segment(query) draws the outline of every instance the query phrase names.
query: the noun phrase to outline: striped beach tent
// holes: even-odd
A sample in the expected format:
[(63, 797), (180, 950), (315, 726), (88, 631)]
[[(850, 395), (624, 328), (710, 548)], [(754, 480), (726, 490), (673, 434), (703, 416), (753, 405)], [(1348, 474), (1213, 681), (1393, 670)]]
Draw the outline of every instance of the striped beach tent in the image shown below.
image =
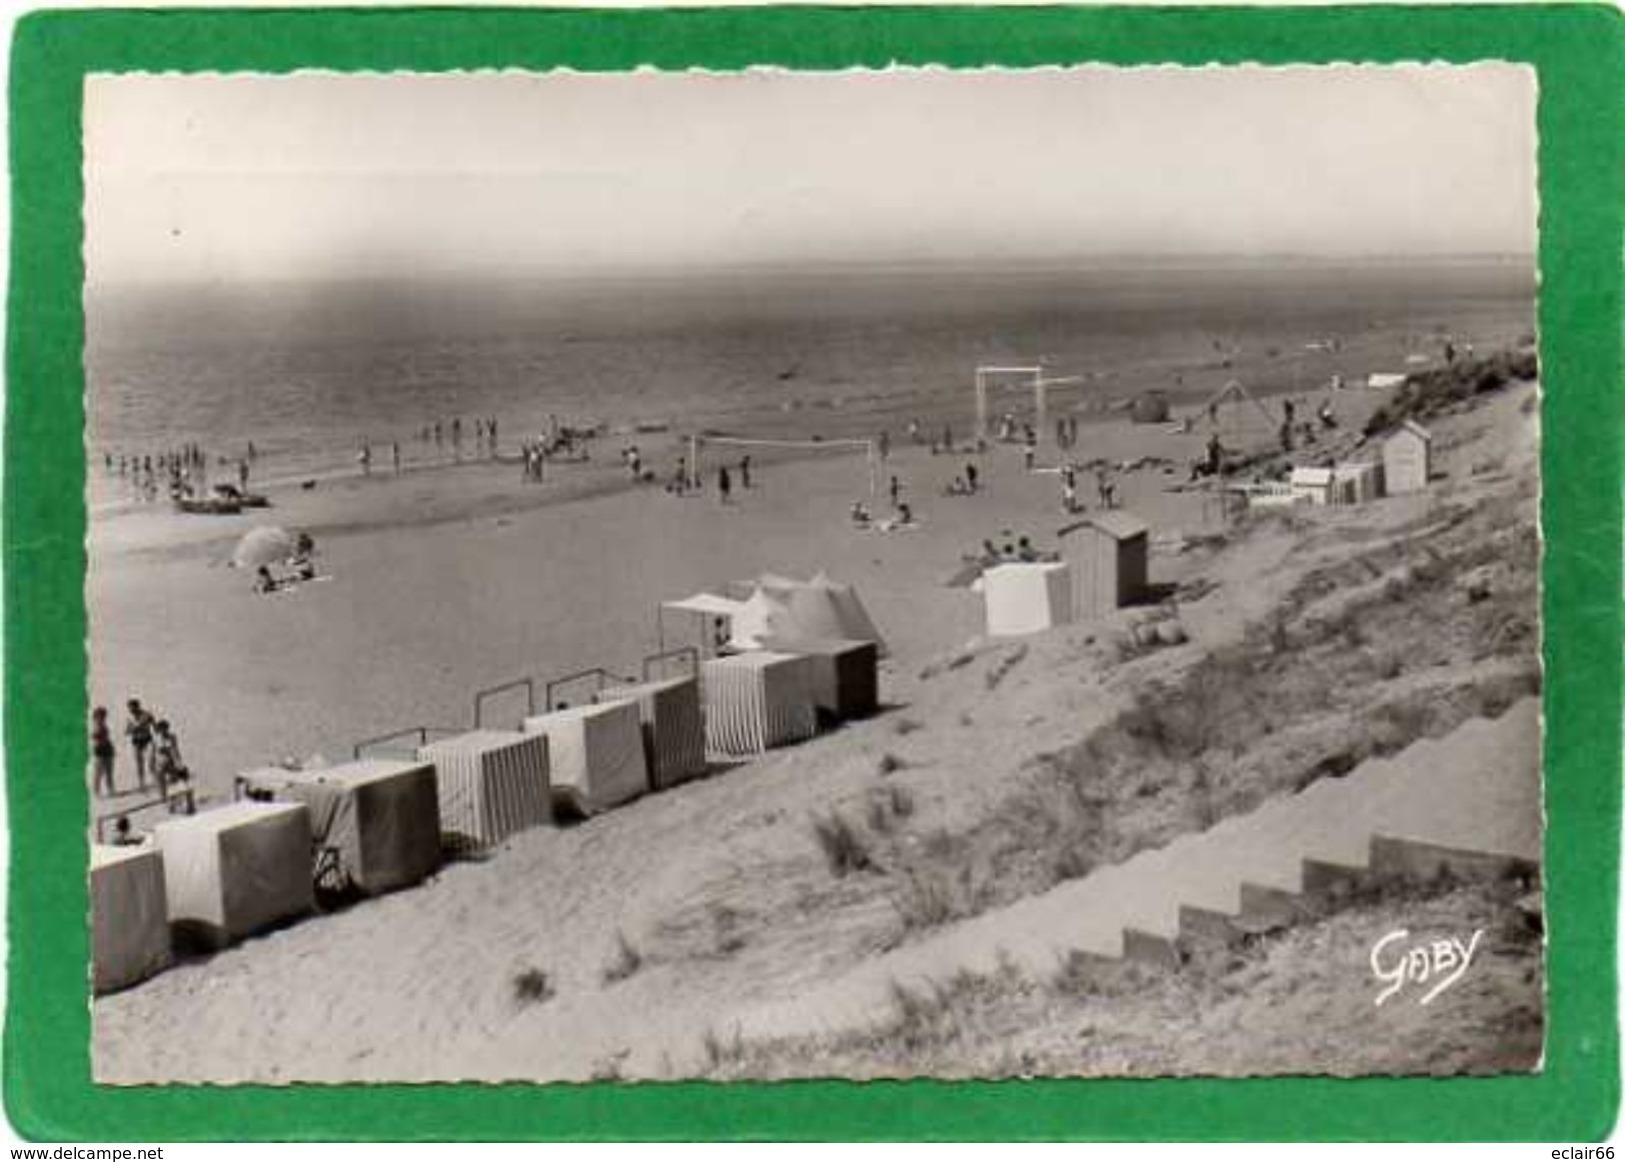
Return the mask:
[(428, 743), (418, 749), (417, 759), (435, 765), (441, 830), (453, 848), (480, 849), (492, 846), (512, 834), (551, 821), (548, 742), (544, 736), (511, 731), (477, 730)]
[(172, 959), (163, 855), (155, 846), (95, 846), (91, 848), (90, 892), (91, 902), (93, 987), (98, 995), (131, 986), (163, 970)]
[(636, 703), (639, 709), (643, 742), (651, 789), (664, 790), (701, 775), (706, 771), (704, 725), (698, 676), (688, 676), (605, 688), (596, 696), (599, 702), (628, 701)]
[(768, 651), (756, 651), (702, 662), (701, 677), (706, 717), (707, 747), (723, 754), (748, 755), (809, 738), (816, 732), (816, 710), (813, 698), (812, 662), (806, 656)]
[(617, 701), (568, 708), (525, 718), (524, 733), (546, 737), (552, 798), (581, 815), (591, 815), (636, 798), (649, 790), (638, 706), (631, 702)]

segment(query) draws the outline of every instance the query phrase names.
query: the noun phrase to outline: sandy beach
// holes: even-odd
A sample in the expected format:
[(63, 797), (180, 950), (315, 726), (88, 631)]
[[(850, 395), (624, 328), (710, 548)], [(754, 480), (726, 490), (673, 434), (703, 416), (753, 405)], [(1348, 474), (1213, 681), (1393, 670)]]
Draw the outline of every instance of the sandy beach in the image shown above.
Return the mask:
[[(1153, 524), (1153, 582), (1200, 581), (1199, 597), (1179, 604), (1193, 643), (1120, 664), (1122, 624), (1077, 625), (1012, 646), (980, 641), (981, 599), (942, 580), (981, 540), (1027, 535), (1043, 550), (1064, 521), (1057, 475), (1023, 470), (1020, 446), (996, 446), (976, 459), (985, 489), (973, 498), (940, 495), (967, 460), (896, 442), (890, 462), (920, 523), (913, 532), (855, 530), (846, 511), (869, 487), (861, 458), (839, 455), (760, 465), (750, 490), (721, 505), (713, 483), (689, 498), (616, 486), (616, 468), (563, 466), (547, 486), (523, 486), (509, 465), (484, 465), (278, 491), (263, 516), (213, 519), (136, 510), (95, 522), (91, 529), (92, 701), (113, 706), (136, 694), (175, 721), (201, 793), (226, 798), (235, 772), (289, 755), (345, 759), (356, 740), (413, 725), (468, 726), (475, 689), (526, 675), (542, 679), (595, 665), (630, 673), (657, 646), (656, 603), (765, 573), (829, 574), (855, 584), (893, 650), (882, 671), (883, 715), (579, 824), (518, 834), (482, 861), (451, 863), (422, 886), (265, 934), (95, 1003), (95, 1070), (102, 1082), (664, 1078), (725, 1070), (740, 1021), (916, 939), (907, 869), (967, 842), (975, 884), (955, 914), (985, 913), (1054, 881), (1055, 871), (1027, 864), (1001, 813), (1043, 760), (1108, 727), (1147, 683), (1174, 682), (1201, 658), (1237, 644), (1341, 544), (1395, 536), (1428, 520), (1441, 501), (1427, 494), (1324, 515), (1299, 532), (1260, 527), (1220, 554), (1189, 547), (1232, 532), (1202, 493), (1174, 490), (1206, 437), (1114, 418), (1084, 425), (1075, 458), (1168, 459), (1119, 475), (1121, 504)], [(1496, 400), (1491, 419), (1446, 420), (1440, 431), (1458, 507), (1535, 471), (1526, 390)], [(242, 530), (264, 520), (313, 532), (328, 580), (269, 597), (222, 563)], [(831, 877), (810, 824), (837, 811), (865, 814), (895, 876)], [(1496, 658), (1429, 672), (1448, 714), (1474, 713), (1454, 692), (1521, 680)], [(1182, 799), (1149, 799), (1136, 844), (1190, 829)], [(1384, 393), (1348, 390), (1334, 398), (1343, 432), (1357, 431)], [(544, 970), (555, 994), (545, 1005), (517, 1003), (511, 981), (526, 969)], [(1507, 469), (1480, 483), (1466, 469), (1489, 456)]]
[[(473, 464), (395, 477), (382, 473), (273, 492), (274, 508), (233, 517), (191, 517), (139, 508), (94, 523), (91, 531), (92, 699), (114, 708), (134, 695), (173, 719), (201, 789), (228, 794), (234, 773), (286, 756), (345, 758), (356, 741), (413, 725), (466, 726), (475, 690), (525, 676), (544, 680), (594, 666), (629, 674), (659, 647), (656, 605), (705, 589), (716, 592), (765, 572), (809, 576), (821, 569), (858, 587), (893, 649), (898, 673), (973, 636), (979, 629), (980, 599), (941, 581), (984, 540), (1026, 535), (1047, 549), (1066, 520), (1058, 475), (1023, 470), (1020, 446), (996, 445), (984, 455), (939, 455), (898, 440), (883, 473), (898, 476), (920, 527), (892, 533), (855, 529), (848, 516), (859, 499), (882, 517), (890, 507), (884, 491), (872, 497), (862, 454), (832, 452), (777, 465), (756, 452), (753, 487), (721, 505), (711, 470), (702, 491), (679, 499), (652, 485), (629, 490), (613, 465), (556, 465), (543, 486), (526, 486), (511, 465)], [(263, 523), (308, 530), (317, 538), (324, 581), (271, 597), (253, 593), (252, 578), (225, 564), (241, 533)], [(1121, 476), (1121, 501), (1168, 537), (1218, 526), (1218, 508), (1198, 494), (1166, 491), (1186, 473), (1151, 467)], [(1169, 434), (1162, 426), (1115, 421), (1089, 424), (1076, 459), (1165, 457), (1182, 466), (1199, 454), (1205, 436)], [(968, 463), (977, 463), (983, 488), (970, 498), (941, 495)], [(694, 624), (668, 616), (672, 645), (693, 644)], [(1351, 391), (1342, 404), (1354, 423), (1370, 403)], [(1057, 453), (1047, 446), (1038, 467), (1053, 467)], [(1080, 491), (1090, 499), (1093, 479), (1085, 472)], [(725, 450), (730, 466), (744, 453)]]

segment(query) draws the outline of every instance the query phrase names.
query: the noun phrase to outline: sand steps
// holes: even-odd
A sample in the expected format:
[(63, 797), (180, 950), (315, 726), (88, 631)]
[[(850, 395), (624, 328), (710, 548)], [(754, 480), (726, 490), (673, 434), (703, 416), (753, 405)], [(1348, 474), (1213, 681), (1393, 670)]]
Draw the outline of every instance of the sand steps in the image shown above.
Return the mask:
[(1534, 871), (1540, 863), (1539, 700), (1527, 698), (1496, 719), (1472, 719), (1444, 739), (1422, 739), (1396, 755), (1369, 760), (1342, 778), (1322, 778), (1300, 793), (1269, 801), (1254, 811), (1014, 904), (950, 927), (856, 968), (812, 993), (749, 1013), (739, 1024), (745, 1035), (765, 1036), (833, 1031), (883, 1016), (895, 986), (920, 987), (962, 969), (986, 973), (1005, 963), (1042, 978), (1074, 953), (1111, 958), (1130, 956), (1177, 964), (1183, 946), (1194, 941), (1231, 940), (1290, 921), (1313, 898), (1375, 875), (1433, 876), (1442, 865), (1464, 873)]

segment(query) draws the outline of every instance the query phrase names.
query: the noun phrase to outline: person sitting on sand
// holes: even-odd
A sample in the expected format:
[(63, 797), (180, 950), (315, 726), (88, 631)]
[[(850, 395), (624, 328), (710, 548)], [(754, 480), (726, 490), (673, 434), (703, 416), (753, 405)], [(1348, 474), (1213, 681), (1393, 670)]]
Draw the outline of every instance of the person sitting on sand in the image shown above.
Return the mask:
[(913, 516), (911, 507), (908, 503), (902, 502), (897, 505), (897, 510), (898, 514), (896, 524), (900, 526), (908, 526), (913, 524)]
[(1021, 536), (1018, 541), (1016, 552), (1016, 556), (1019, 561), (1028, 563), (1037, 561), (1039, 557), (1037, 552), (1032, 545), (1028, 536)]
[(255, 592), (263, 594), (274, 592), (283, 587), (284, 581), (274, 576), (270, 570), (269, 566), (261, 565), (257, 572), (254, 586)]
[(124, 815), (120, 815), (115, 822), (114, 833), (112, 840), (113, 846), (138, 846), (143, 842), (133, 834), (129, 818)]
[(850, 514), (851, 519), (854, 524), (863, 527), (868, 527), (872, 521), (871, 515), (864, 502), (858, 501), (853, 504)]

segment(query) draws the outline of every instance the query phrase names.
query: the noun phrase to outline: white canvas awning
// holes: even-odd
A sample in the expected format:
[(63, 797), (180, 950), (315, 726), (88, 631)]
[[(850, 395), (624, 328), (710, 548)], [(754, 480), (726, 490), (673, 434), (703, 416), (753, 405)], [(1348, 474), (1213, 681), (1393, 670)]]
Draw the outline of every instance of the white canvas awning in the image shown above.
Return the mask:
[(733, 617), (745, 603), (740, 601), (709, 593), (699, 593), (690, 597), (661, 603), (663, 609), (709, 616)]

